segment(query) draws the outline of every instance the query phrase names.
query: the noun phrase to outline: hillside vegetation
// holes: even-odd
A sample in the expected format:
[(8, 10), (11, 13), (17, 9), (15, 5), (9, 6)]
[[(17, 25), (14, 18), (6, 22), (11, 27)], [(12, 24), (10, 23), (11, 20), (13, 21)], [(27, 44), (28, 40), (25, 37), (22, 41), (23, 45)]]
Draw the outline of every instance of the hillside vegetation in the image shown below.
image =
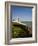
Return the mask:
[(12, 32), (11, 30), (12, 34), (11, 34), (13, 38), (23, 38), (28, 37), (32, 37), (32, 28), (24, 25), (20, 25), (22, 24), (12, 22)]

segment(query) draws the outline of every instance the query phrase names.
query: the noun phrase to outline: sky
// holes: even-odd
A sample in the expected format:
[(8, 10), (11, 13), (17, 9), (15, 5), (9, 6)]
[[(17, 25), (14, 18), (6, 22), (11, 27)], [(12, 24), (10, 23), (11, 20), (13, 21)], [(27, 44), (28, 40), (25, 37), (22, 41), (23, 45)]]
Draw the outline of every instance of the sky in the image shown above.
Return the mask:
[(32, 8), (26, 7), (15, 6), (11, 6), (11, 11), (12, 21), (13, 19), (17, 19), (17, 17), (19, 17), (21, 21), (32, 21)]

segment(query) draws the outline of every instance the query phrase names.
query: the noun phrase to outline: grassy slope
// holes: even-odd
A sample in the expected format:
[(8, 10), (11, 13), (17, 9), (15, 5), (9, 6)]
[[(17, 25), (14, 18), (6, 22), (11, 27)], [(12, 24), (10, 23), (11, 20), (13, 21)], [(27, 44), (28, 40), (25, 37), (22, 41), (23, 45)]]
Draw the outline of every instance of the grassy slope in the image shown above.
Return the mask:
[[(15, 38), (20, 38), (24, 37), (22, 38), (27, 37), (31, 37), (32, 35), (33, 34), (29, 34), (29, 32), (27, 28), (28, 27), (25, 27), (16, 23), (12, 23), (12, 37)], [(28, 24), (32, 22), (21, 22), (23, 23), (27, 23), (25, 24), (30, 25)]]

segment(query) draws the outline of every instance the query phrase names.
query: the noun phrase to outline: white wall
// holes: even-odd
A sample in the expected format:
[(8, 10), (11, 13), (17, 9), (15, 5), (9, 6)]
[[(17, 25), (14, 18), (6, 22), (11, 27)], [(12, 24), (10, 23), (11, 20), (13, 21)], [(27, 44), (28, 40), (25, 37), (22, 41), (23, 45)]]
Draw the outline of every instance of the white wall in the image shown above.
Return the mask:
[[(0, 46), (4, 46), (4, 43), (5, 43), (5, 23), (4, 23), (5, 21), (4, 20), (5, 20), (5, 1), (7, 1), (7, 0), (0, 0)], [(15, 1), (18, 2), (19, 1), (19, 2), (38, 3), (38, 0), (11, 0), (11, 1)], [(37, 46), (36, 43), (33, 44), (20, 44), (20, 46), (32, 46), (33, 45), (33, 46)], [(14, 45), (14, 46), (19, 46), (19, 45)], [(9, 1), (9, 0), (8, 0)], [(38, 16), (37, 16), (38, 17)], [(38, 23), (38, 22), (37, 22)], [(37, 25), (38, 25), (38, 24)], [(38, 28), (38, 27), (37, 27)], [(38, 30), (38, 29), (37, 30)]]

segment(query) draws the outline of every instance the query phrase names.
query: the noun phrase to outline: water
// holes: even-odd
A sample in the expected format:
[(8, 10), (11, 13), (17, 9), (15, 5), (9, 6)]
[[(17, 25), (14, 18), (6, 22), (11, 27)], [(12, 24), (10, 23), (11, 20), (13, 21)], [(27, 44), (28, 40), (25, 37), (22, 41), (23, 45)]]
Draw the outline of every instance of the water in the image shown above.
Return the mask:
[(26, 24), (28, 27), (32, 27), (32, 21), (22, 21), (22, 23)]

